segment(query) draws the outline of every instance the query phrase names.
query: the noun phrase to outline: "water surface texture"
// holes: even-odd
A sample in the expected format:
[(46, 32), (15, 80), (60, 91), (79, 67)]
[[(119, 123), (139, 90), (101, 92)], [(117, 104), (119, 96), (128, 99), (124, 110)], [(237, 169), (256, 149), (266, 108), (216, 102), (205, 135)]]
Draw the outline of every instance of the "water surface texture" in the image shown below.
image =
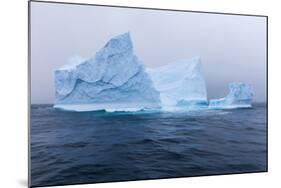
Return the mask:
[(124, 113), (92, 112), (67, 112), (54, 110), (51, 105), (31, 105), (31, 126), (30, 130), (31, 136), (31, 186), (38, 186), (106, 182), (191, 176), (267, 171), (267, 135), (266, 108), (265, 104), (254, 104), (253, 108), (249, 109), (219, 110), (206, 110), (202, 111), (165, 113)]

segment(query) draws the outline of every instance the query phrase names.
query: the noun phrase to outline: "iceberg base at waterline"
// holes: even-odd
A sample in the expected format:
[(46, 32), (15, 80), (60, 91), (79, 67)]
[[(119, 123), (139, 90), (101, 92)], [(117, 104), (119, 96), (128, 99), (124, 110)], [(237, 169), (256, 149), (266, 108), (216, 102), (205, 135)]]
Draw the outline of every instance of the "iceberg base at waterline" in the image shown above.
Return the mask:
[(113, 104), (107, 103), (109, 104), (102, 103), (104, 104), (57, 104), (53, 106), (55, 109), (67, 111), (80, 112), (95, 111), (99, 111), (103, 110), (107, 112), (127, 112), (146, 111), (160, 111), (161, 107), (156, 108), (154, 104), (144, 103), (139, 104), (133, 103), (125, 103), (119, 104), (117, 103)]

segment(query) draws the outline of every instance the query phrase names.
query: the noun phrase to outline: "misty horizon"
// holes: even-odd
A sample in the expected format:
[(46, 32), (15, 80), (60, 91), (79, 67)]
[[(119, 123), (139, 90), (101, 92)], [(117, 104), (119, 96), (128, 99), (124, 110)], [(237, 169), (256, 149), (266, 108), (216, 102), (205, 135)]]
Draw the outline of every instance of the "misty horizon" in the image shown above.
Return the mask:
[(31, 104), (53, 104), (54, 98), (54, 71), (66, 64), (71, 57), (78, 55), (88, 59), (94, 56), (97, 51), (104, 46), (110, 38), (129, 31), (133, 42), (135, 55), (141, 60), (145, 67), (158, 67), (182, 59), (191, 58), (195, 56), (200, 56), (207, 88), (208, 99), (215, 99), (225, 97), (228, 93), (228, 82), (243, 82), (248, 83), (252, 86), (254, 93), (253, 102), (266, 102), (266, 96), (266, 18), (262, 17), (212, 14), (206, 13), (182, 12), (163, 11), (136, 9), (92, 6), (84, 6), (60, 4), (37, 3), (31, 3), (31, 100)]

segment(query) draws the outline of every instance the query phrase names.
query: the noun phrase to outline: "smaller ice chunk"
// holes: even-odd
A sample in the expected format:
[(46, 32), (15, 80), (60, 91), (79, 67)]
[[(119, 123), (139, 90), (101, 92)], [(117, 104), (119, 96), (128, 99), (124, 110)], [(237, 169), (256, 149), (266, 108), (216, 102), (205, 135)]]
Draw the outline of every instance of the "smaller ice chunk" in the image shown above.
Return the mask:
[(230, 92), (229, 93), (226, 97), (218, 99), (213, 99), (209, 101), (209, 108), (218, 109), (223, 109), (242, 108), (248, 108), (252, 107), (251, 102), (252, 104), (253, 92), (251, 86), (248, 84), (240, 82), (234, 82), (229, 84), (229, 88)]

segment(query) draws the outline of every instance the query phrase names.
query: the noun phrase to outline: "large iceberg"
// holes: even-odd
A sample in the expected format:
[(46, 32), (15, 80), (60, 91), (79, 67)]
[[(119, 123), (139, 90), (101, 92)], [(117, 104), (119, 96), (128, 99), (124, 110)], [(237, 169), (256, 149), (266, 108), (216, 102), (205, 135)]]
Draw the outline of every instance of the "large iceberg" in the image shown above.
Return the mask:
[(253, 96), (253, 92), (252, 89), (249, 84), (244, 83), (240, 82), (229, 83), (229, 88), (230, 92), (229, 93), (226, 97), (218, 99), (214, 99), (210, 100), (209, 104), (209, 108), (216, 109), (222, 109), (241, 108), (250, 108), (251, 106)]
[(217, 99), (212, 99), (208, 103), (206, 85), (202, 70), (201, 62), (199, 57), (195, 57), (190, 59), (182, 59), (160, 67), (146, 69), (134, 53), (132, 41), (129, 33), (125, 33), (109, 40), (104, 47), (97, 52), (93, 58), (87, 59), (77, 56), (73, 57), (69, 63), (60, 68), (55, 71), (55, 96), (54, 107), (65, 110), (78, 111), (92, 111), (96, 110), (117, 111), (160, 110), (160, 109), (165, 111), (203, 109), (217, 109), (242, 108), (251, 107), (253, 93), (251, 88), (248, 84), (242, 83), (233, 83), (229, 84), (230, 92), (225, 98)]
[(156, 89), (160, 92), (160, 96), (161, 102), (163, 108), (175, 107), (192, 108), (201, 107), (207, 105), (207, 96), (206, 85), (202, 70), (201, 62), (199, 57), (195, 57), (190, 59), (182, 59), (157, 68), (147, 70), (153, 82)]
[(54, 107), (66, 110), (82, 111), (101, 110), (122, 110), (126, 111), (155, 108), (160, 108), (160, 97), (159, 92), (155, 89), (151, 80), (144, 67), (137, 57), (134, 55), (132, 42), (129, 33), (126, 33), (113, 38), (101, 49), (97, 52), (94, 58), (87, 59), (76, 57), (68, 64), (60, 68), (55, 71), (55, 103)]

